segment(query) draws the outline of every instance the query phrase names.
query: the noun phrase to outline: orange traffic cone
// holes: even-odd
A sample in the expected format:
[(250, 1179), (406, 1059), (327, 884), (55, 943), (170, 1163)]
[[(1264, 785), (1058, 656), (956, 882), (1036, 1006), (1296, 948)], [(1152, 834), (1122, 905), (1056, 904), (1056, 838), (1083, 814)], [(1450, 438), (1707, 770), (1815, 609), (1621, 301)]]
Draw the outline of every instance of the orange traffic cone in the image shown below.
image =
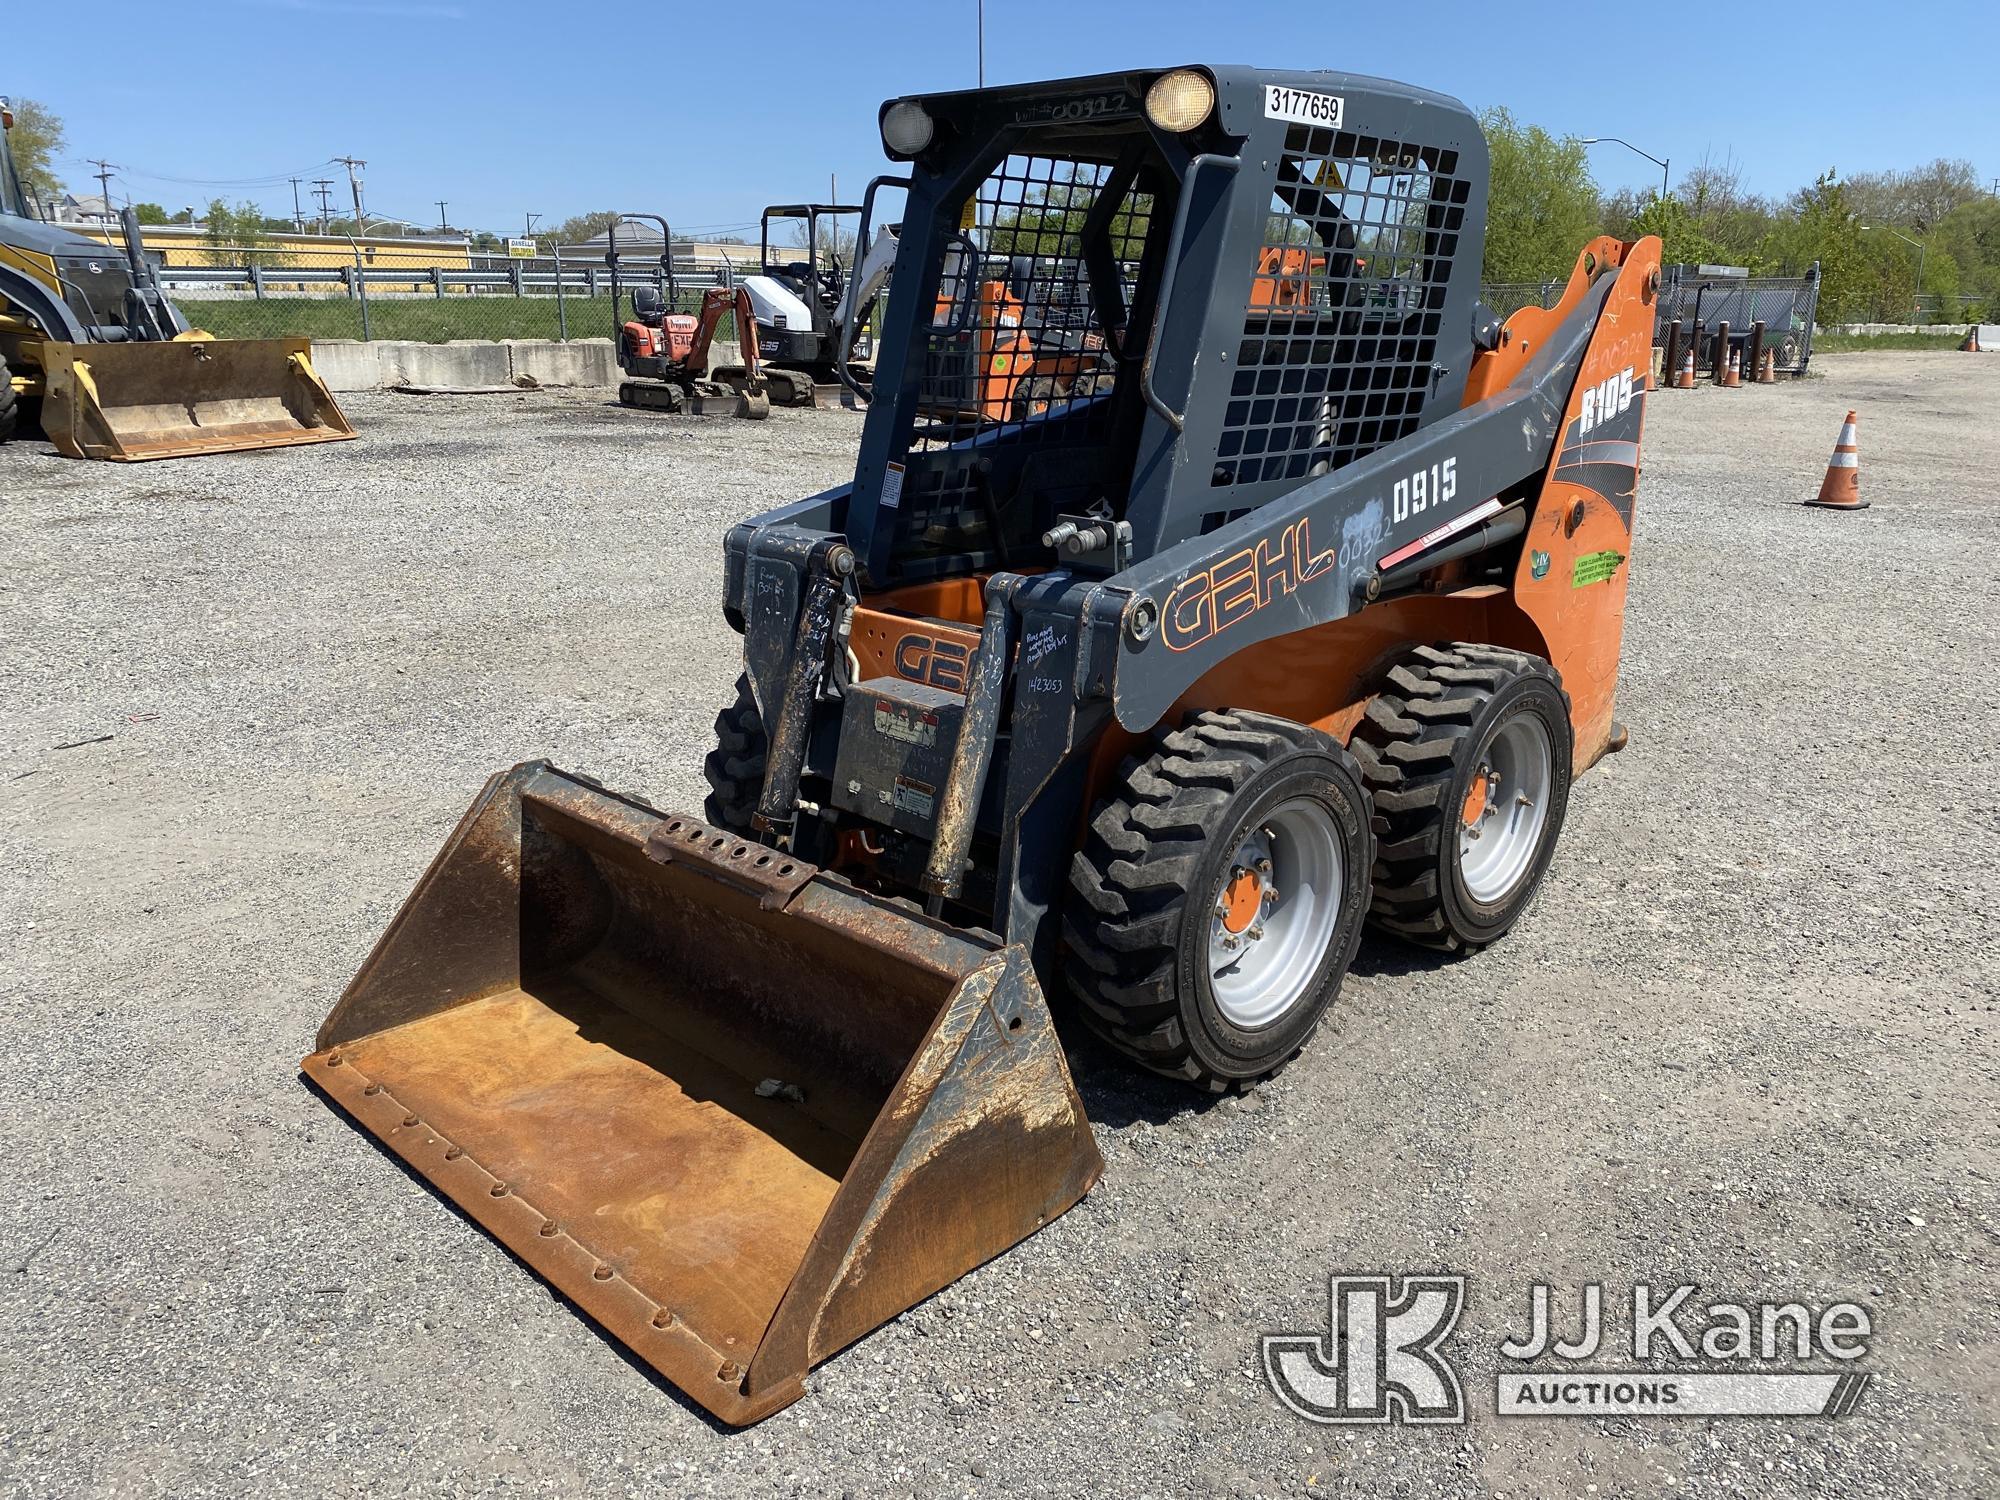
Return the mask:
[(1959, 348), (1959, 352), (1982, 352), (1979, 337), (1978, 325), (1970, 325), (1967, 333)]
[(1739, 388), (1742, 383), (1741, 376), (1740, 351), (1732, 346), (1729, 351), (1723, 384), (1725, 388), (1732, 389)]
[(1812, 506), (1841, 510), (1856, 510), (1868, 508), (1868, 502), (1861, 498), (1858, 483), (1858, 414), (1850, 409), (1841, 428), (1835, 449), (1831, 457), (1818, 496), (1803, 503)]
[(1776, 384), (1775, 351), (1767, 347), (1762, 353), (1756, 377), (1756, 384)]
[(1690, 390), (1696, 388), (1696, 369), (1694, 352), (1691, 345), (1685, 355), (1679, 372), (1676, 377), (1673, 388), (1679, 390)]

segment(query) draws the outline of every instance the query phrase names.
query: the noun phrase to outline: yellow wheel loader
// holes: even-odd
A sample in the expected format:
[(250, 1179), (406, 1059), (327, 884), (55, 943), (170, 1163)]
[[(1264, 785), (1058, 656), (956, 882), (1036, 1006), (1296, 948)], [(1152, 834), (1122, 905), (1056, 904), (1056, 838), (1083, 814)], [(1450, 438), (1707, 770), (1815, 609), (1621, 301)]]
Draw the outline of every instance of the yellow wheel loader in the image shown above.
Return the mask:
[[(898, 99), (879, 118), (905, 201), (869, 409), (852, 482), (743, 521), (725, 537), (724, 614), (745, 644), (737, 699), (719, 715), (704, 816), (670, 813), (539, 761), (494, 776), (325, 1023), (302, 1070), (310, 1082), (645, 1361), (723, 1421), (753, 1422), (798, 1396), (810, 1366), (1065, 1212), (1103, 1168), (1052, 1022), (1052, 1003), (1134, 1062), (1209, 1094), (1252, 1087), (1309, 1047), (1368, 924), (1400, 941), (1471, 954), (1514, 928), (1550, 866), (1575, 778), (1627, 738), (1613, 716), (1659, 265), (1657, 239), (1585, 245), (1557, 305), (1497, 318), (1479, 300), (1489, 156), (1478, 122), (1456, 99), (1353, 74), (1187, 67)], [(1058, 355), (1080, 373), (1013, 400)]]
[(38, 408), (41, 428), (60, 453), (73, 458), (137, 460), (340, 440), (355, 434), (311, 362), (308, 339), (221, 341), (193, 329), (162, 293), (129, 209), (123, 217), (123, 251), (37, 219), (4, 139), (14, 117), (0, 100), (0, 343), (0, 442), (15, 437)]

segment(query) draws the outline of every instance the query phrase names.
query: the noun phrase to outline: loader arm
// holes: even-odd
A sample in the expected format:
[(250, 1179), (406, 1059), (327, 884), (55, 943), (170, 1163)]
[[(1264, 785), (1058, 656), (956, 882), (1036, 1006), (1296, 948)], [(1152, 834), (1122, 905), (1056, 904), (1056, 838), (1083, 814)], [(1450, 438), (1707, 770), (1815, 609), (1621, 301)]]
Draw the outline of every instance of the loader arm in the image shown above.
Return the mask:
[(1605, 263), (1511, 382), (1429, 427), (1317, 480), (1209, 535), (1178, 545), (1112, 579), (1132, 594), (1120, 640), (1115, 699), (1119, 723), (1136, 731), (1155, 723), (1195, 680), (1250, 645), (1343, 617), (1371, 601), (1369, 583), (1397, 564), (1416, 562), (1470, 527), (1518, 505), (1534, 513), (1561, 442), (1587, 352), (1607, 333), (1624, 356), (1629, 417), (1619, 412), (1620, 431), (1630, 426), (1628, 471), (1636, 472), (1639, 411), (1651, 329), (1606, 324), (1606, 308), (1620, 288), (1635, 299), (1657, 267), (1657, 249), (1635, 253), (1626, 267)]
[(748, 292), (743, 286), (710, 288), (704, 295), (698, 323), (684, 366), (690, 375), (699, 376), (707, 372), (710, 349), (723, 317), (733, 313), (736, 319), (737, 336), (749, 382), (755, 383), (759, 372), (758, 342), (753, 331), (747, 338), (744, 332), (755, 328), (754, 313)]

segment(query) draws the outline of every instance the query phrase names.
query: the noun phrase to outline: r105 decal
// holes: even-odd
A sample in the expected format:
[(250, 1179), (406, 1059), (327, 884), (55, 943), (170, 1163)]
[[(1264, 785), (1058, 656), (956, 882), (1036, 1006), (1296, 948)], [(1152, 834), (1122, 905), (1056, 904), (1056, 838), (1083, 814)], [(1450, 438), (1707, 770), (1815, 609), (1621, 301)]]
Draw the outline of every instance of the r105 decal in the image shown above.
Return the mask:
[(1585, 390), (1582, 397), (1578, 435), (1586, 434), (1602, 423), (1630, 409), (1634, 393), (1634, 370), (1628, 366), (1620, 372)]
[(1456, 496), (1457, 484), (1456, 457), (1451, 457), (1395, 481), (1392, 490), (1393, 521), (1400, 523), (1428, 508), (1448, 503)]

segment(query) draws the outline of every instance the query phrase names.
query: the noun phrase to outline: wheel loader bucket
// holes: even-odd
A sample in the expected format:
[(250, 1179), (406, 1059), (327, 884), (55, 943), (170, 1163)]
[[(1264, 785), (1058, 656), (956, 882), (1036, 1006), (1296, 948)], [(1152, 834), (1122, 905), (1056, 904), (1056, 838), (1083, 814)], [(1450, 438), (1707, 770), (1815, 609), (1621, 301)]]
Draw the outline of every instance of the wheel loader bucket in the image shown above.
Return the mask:
[(766, 847), (643, 805), (537, 761), (496, 776), (485, 788), (332, 1012), (302, 1070), (331, 1100), (654, 1369), (723, 1421), (747, 1425), (797, 1398), (809, 1367), (1059, 1216), (1092, 1186), (1103, 1168), (1025, 950), (933, 920)]
[(131, 461), (352, 439), (355, 433), (311, 363), (307, 339), (233, 340), (186, 338), (172, 341), (92, 344), (47, 343), (41, 347), (46, 384), (42, 415), (43, 430), (61, 453), (69, 457)]

